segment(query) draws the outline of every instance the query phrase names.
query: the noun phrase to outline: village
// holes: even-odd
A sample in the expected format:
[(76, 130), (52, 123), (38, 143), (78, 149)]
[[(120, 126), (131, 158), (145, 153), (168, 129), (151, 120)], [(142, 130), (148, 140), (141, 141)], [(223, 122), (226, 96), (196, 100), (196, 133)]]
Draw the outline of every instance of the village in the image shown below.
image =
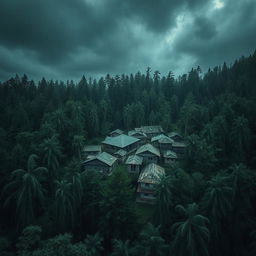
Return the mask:
[(155, 192), (156, 186), (160, 181), (162, 175), (165, 175), (165, 166), (169, 166), (183, 158), (186, 146), (181, 135), (176, 132), (165, 133), (161, 126), (157, 125), (158, 126), (143, 126), (130, 131), (126, 135), (124, 131), (117, 129), (109, 133), (107, 137), (98, 145), (85, 145), (83, 152), (83, 158), (82, 167), (84, 171), (89, 170), (93, 170), (108, 176), (112, 173), (113, 169), (120, 165), (124, 165), (127, 172), (129, 173), (138, 175), (137, 186), (137, 193), (136, 202), (152, 204), (155, 202)]

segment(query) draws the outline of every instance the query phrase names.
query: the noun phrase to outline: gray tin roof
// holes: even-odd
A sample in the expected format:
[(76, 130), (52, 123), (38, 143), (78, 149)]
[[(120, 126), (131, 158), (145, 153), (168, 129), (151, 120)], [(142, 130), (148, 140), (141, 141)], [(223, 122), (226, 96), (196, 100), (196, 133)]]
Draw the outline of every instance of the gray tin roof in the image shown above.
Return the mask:
[(84, 153), (85, 152), (89, 151), (87, 152), (95, 151), (95, 152), (99, 151), (100, 153), (101, 149), (101, 145), (85, 145), (83, 149)]
[(103, 152), (85, 161), (84, 163), (87, 163), (94, 160), (98, 160), (108, 165), (108, 166), (112, 166), (117, 159), (117, 158), (105, 152)]
[(161, 135), (154, 136), (151, 140), (151, 142), (159, 141), (157, 142), (165, 144), (170, 144), (174, 143), (174, 140), (173, 140), (167, 136), (163, 134), (159, 134)]
[(111, 134), (116, 133), (120, 134), (120, 135), (124, 133), (125, 132), (119, 129), (117, 129), (109, 133)]
[(127, 159), (125, 163), (125, 164), (134, 165), (141, 165), (143, 161), (143, 158), (139, 156), (135, 155), (130, 155)]
[(158, 184), (160, 181), (162, 176), (165, 175), (165, 169), (160, 166), (156, 164), (152, 163), (150, 164), (149, 164), (145, 167), (144, 168), (139, 176), (138, 182), (143, 183), (147, 183)]
[(150, 152), (155, 155), (159, 157), (160, 157), (160, 153), (159, 150), (150, 144), (147, 144), (143, 145), (139, 148), (137, 149), (136, 154), (139, 154), (147, 151)]
[(166, 150), (168, 151), (164, 152), (163, 156), (166, 158), (177, 159), (177, 154), (174, 152), (170, 150)]
[(134, 137), (123, 134), (115, 137), (106, 137), (106, 139), (101, 143), (105, 144), (121, 148), (125, 148), (125, 147), (130, 145), (139, 141), (140, 140)]

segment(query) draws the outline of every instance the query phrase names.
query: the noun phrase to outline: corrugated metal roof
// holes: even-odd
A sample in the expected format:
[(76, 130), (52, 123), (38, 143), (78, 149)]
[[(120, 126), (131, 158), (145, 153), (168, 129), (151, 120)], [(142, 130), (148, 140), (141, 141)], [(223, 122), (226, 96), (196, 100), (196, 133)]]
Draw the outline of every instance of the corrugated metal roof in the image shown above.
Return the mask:
[(139, 156), (135, 155), (130, 155), (126, 161), (125, 164), (134, 165), (141, 165), (143, 161), (143, 158)]
[(160, 157), (160, 153), (159, 150), (150, 144), (147, 144), (143, 145), (139, 148), (137, 149), (136, 154), (138, 154), (148, 151), (155, 155), (158, 155), (156, 156)]
[(89, 152), (92, 151), (99, 151), (100, 153), (101, 149), (101, 145), (85, 145), (83, 150), (84, 152), (89, 151)]
[(146, 134), (141, 131), (132, 130), (128, 132), (129, 137), (130, 136), (132, 136), (137, 137), (135, 136), (147, 137)]
[(113, 137), (106, 137), (106, 139), (101, 143), (106, 144), (113, 146), (115, 146), (121, 148), (125, 148), (125, 147), (130, 145), (139, 141), (140, 140), (136, 138), (131, 136), (128, 136), (124, 134)]
[(173, 140), (167, 136), (163, 134), (159, 134), (161, 135), (154, 136), (151, 140), (151, 142), (159, 141), (157, 142), (165, 144), (170, 144), (174, 143), (174, 140)]
[(139, 177), (138, 182), (145, 183), (157, 184), (159, 183), (162, 176), (165, 175), (165, 169), (160, 166), (156, 164), (152, 163), (148, 165), (142, 170), (142, 171)]
[(186, 147), (186, 144), (183, 142), (174, 142), (172, 146), (175, 147)]
[[(163, 131), (162, 127), (158, 125), (159, 126), (141, 126), (140, 131), (141, 131), (147, 134), (148, 133), (163, 133)], [(136, 131), (136, 128), (135, 129)]]
[(166, 150), (168, 151), (164, 152), (164, 157), (166, 158), (170, 158), (177, 159), (177, 154), (174, 152), (170, 150)]
[(122, 157), (126, 155), (127, 153), (128, 152), (122, 149), (119, 150), (113, 154), (118, 155)]
[(119, 129), (117, 129), (111, 132), (110, 133), (110, 134), (115, 133), (121, 134), (120, 135), (124, 133), (125, 132)]
[(84, 163), (88, 163), (89, 162), (97, 159), (98, 160), (110, 166), (112, 166), (117, 159), (117, 158), (105, 152), (103, 152), (85, 161)]
[(179, 133), (175, 132), (171, 132), (169, 133), (168, 134), (168, 135), (170, 138), (175, 136), (179, 136), (181, 139), (182, 137)]

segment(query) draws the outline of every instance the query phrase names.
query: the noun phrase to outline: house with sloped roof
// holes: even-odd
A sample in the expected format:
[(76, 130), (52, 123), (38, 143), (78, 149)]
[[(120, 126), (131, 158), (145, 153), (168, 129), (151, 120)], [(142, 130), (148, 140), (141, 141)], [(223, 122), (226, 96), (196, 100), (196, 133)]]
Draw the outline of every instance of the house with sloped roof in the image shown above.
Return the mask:
[(180, 142), (184, 139), (183, 138), (179, 133), (175, 132), (170, 132), (169, 134), (168, 132), (168, 137), (175, 141), (176, 142)]
[(134, 137), (123, 134), (113, 137), (106, 137), (106, 138), (102, 143), (103, 150), (111, 154), (113, 154), (119, 150), (121, 149), (127, 151), (127, 153), (129, 153), (136, 149), (138, 145), (140, 140)]
[(174, 140), (173, 140), (167, 136), (163, 134), (162, 134), (155, 136), (151, 138), (151, 141), (152, 145), (153, 145), (159, 149), (162, 154), (163, 152), (168, 150), (172, 150), (172, 145), (174, 142)]
[(85, 171), (88, 170), (94, 170), (99, 172), (105, 175), (109, 175), (111, 174), (114, 167), (116, 166), (117, 162), (117, 158), (105, 152), (102, 152), (97, 155), (86, 160), (82, 163), (82, 165)]
[(137, 149), (136, 154), (137, 155), (143, 158), (143, 164), (145, 165), (151, 163), (158, 163), (160, 158), (160, 153), (159, 149), (155, 148), (153, 145), (149, 144), (146, 144), (141, 146)]
[(160, 183), (161, 179), (165, 174), (165, 169), (160, 166), (156, 164), (152, 163), (147, 165), (146, 165), (141, 172), (138, 179), (137, 196), (137, 202), (154, 203), (156, 196), (156, 188), (159, 183)]
[(138, 131), (132, 130), (127, 133), (129, 134), (127, 135), (132, 136), (136, 138), (140, 139), (140, 143), (139, 144), (141, 145), (146, 143), (148, 138), (147, 139), (147, 135), (141, 131)]
[(127, 167), (128, 172), (135, 173), (139, 173), (141, 169), (143, 161), (143, 158), (137, 155), (130, 155), (125, 162), (125, 164)]
[(180, 159), (181, 158), (184, 156), (186, 148), (186, 144), (183, 142), (174, 142), (172, 145), (172, 151), (174, 151)]
[(110, 132), (109, 135), (111, 137), (119, 136), (120, 135), (124, 133), (125, 132), (119, 129), (117, 129), (115, 130)]
[(163, 133), (164, 133), (164, 131), (162, 127), (158, 125), (156, 126), (142, 126), (139, 128), (135, 128), (135, 131), (138, 132), (142, 132), (147, 135), (147, 136), (151, 138), (151, 137), (159, 135)]
[(121, 163), (123, 163), (126, 157), (127, 153), (128, 152), (122, 149), (121, 149), (119, 150), (113, 154), (116, 158), (117, 156), (118, 161)]
[(85, 145), (82, 151), (83, 158), (85, 159), (89, 157), (90, 158), (92, 156), (94, 156), (100, 153), (101, 153), (101, 145)]
[(172, 164), (177, 161), (178, 157), (176, 153), (170, 150), (168, 150), (164, 152), (163, 155), (164, 163), (167, 164)]

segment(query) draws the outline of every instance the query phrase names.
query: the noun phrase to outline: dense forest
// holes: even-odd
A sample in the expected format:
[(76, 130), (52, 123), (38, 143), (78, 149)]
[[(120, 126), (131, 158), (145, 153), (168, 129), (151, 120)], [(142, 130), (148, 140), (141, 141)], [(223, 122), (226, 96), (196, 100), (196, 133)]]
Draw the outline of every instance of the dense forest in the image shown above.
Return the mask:
[[(0, 169), (1, 173), (0, 186), (0, 251), (0, 255), (45, 256), (95, 256), (99, 255), (128, 256), (143, 255), (147, 256), (178, 255), (204, 256), (211, 255), (256, 255), (256, 73), (256, 52), (248, 57), (242, 57), (230, 66), (224, 64), (202, 73), (200, 67), (194, 68), (187, 74), (175, 78), (171, 71), (165, 76), (148, 68), (145, 73), (116, 76), (107, 75), (97, 80), (82, 78), (77, 84), (72, 81), (48, 81), (43, 77), (37, 84), (25, 75), (14, 77), (0, 84)], [(122, 169), (118, 168), (107, 179), (95, 172), (81, 170), (81, 152), (84, 144), (99, 143), (112, 129), (120, 128), (127, 131), (142, 125), (161, 125), (166, 132), (177, 131), (184, 136), (187, 146), (184, 159), (170, 169), (157, 187), (156, 204), (144, 208), (135, 203), (136, 180)]]

